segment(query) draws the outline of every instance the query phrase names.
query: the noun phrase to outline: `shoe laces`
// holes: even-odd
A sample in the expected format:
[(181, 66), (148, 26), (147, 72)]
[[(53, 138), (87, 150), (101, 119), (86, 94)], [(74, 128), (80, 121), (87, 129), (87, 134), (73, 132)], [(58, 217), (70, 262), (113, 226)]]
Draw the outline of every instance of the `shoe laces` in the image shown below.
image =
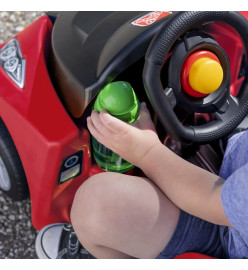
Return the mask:
[(64, 248), (62, 248), (58, 254), (57, 259), (68, 258), (70, 259), (83, 258), (87, 259), (94, 258), (81, 244), (78, 239), (74, 230), (71, 224), (65, 224), (63, 229), (65, 233), (66, 237), (66, 238), (64, 241)]

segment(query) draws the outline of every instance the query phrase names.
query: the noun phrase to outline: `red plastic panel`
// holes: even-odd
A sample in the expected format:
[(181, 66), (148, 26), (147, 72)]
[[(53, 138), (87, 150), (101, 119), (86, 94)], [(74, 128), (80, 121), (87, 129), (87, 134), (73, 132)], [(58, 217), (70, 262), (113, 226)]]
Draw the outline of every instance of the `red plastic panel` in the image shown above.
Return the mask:
[(174, 259), (216, 259), (216, 258), (206, 255), (198, 253), (191, 252), (187, 252), (187, 253), (182, 254), (175, 257)]
[[(26, 72), (25, 85), (23, 89), (18, 88), (6, 75), (2, 69), (0, 69), (1, 86), (0, 91), (0, 115), (7, 127), (11, 135), (16, 146), (24, 167), (28, 182), (31, 196), (32, 208), (32, 221), (35, 228), (39, 229), (48, 224), (55, 222), (70, 222), (69, 214), (74, 195), (79, 185), (88, 178), (88, 173), (90, 172), (91, 164), (89, 146), (90, 138), (87, 129), (79, 130), (69, 116), (58, 97), (49, 77), (46, 64), (50, 47), (50, 43), (52, 24), (50, 20), (47, 16), (43, 16), (16, 36), (19, 42), (23, 56), (26, 60)], [(61, 185), (58, 185), (59, 175), (61, 165), (64, 159), (69, 156), (80, 150), (84, 150), (83, 166), (83, 170), (81, 175)]]
[(235, 96), (237, 95), (244, 80), (244, 76), (240, 77), (240, 69), (244, 52), (244, 48), (240, 37), (234, 29), (230, 26), (221, 22), (217, 22), (219, 23), (215, 23), (209, 24), (206, 28), (208, 33), (210, 33), (216, 40), (223, 49), (224, 49), (228, 56), (230, 64), (231, 78), (231, 83), (230, 90), (231, 94)]

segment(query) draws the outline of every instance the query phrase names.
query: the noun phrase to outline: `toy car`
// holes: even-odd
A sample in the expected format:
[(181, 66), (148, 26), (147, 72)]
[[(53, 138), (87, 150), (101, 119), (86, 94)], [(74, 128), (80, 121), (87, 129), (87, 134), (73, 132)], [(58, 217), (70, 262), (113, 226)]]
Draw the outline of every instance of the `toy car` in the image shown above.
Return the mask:
[[(224, 149), (220, 144), (220, 138), (223, 144), (229, 134), (248, 127), (246, 117), (248, 110), (247, 72), (248, 32), (248, 12), (166, 12), (162, 11), (148, 12), (60, 12), (54, 15), (49, 14), (41, 17), (14, 37), (0, 45), (0, 130), (0, 188), (14, 200), (21, 200), (30, 195), (32, 206), (32, 224), (38, 230), (51, 223), (62, 222), (70, 222), (70, 210), (75, 193), (79, 186), (92, 175), (103, 171), (92, 158), (91, 136), (87, 130), (86, 119), (90, 114), (92, 106), (97, 95), (104, 86), (113, 81), (128, 81), (134, 89), (140, 101), (146, 101), (153, 117), (161, 140), (180, 156), (214, 173), (218, 173)], [(200, 64), (200, 68), (196, 73), (192, 73), (191, 68), (198, 60), (204, 57), (210, 59), (215, 67), (215, 74), (208, 75), (214, 77), (210, 92), (200, 92), (200, 88), (208, 83), (197, 73), (206, 63)], [(132, 173), (140, 173), (136, 168)]]

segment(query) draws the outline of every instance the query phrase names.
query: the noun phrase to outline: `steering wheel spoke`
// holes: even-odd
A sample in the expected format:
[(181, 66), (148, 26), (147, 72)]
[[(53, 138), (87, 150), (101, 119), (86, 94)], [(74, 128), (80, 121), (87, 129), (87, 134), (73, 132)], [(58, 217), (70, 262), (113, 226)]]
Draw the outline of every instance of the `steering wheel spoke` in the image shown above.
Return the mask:
[(177, 100), (172, 88), (170, 87), (166, 87), (164, 91), (164, 92), (170, 103), (173, 109), (176, 105), (177, 103)]
[(230, 94), (229, 94), (227, 99), (223, 105), (219, 108), (217, 112), (214, 113), (215, 117), (220, 120), (223, 121), (227, 121), (233, 118), (233, 116), (237, 115), (238, 111), (239, 113), (240, 106), (239, 108), (239, 103), (238, 99)]

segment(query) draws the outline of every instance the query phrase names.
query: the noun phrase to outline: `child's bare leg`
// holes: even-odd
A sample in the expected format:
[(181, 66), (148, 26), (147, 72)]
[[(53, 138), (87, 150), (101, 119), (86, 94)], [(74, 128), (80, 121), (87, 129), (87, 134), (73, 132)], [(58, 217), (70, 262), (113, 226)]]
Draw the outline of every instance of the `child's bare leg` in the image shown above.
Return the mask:
[(162, 193), (160, 189), (147, 179), (138, 177), (114, 173), (103, 173), (94, 176), (87, 180), (77, 191), (72, 208), (71, 217), (73, 226), (80, 241), (88, 251), (98, 258), (128, 258), (132, 257), (141, 258), (155, 258), (165, 247), (169, 241), (176, 227), (179, 215), (179, 209)]

